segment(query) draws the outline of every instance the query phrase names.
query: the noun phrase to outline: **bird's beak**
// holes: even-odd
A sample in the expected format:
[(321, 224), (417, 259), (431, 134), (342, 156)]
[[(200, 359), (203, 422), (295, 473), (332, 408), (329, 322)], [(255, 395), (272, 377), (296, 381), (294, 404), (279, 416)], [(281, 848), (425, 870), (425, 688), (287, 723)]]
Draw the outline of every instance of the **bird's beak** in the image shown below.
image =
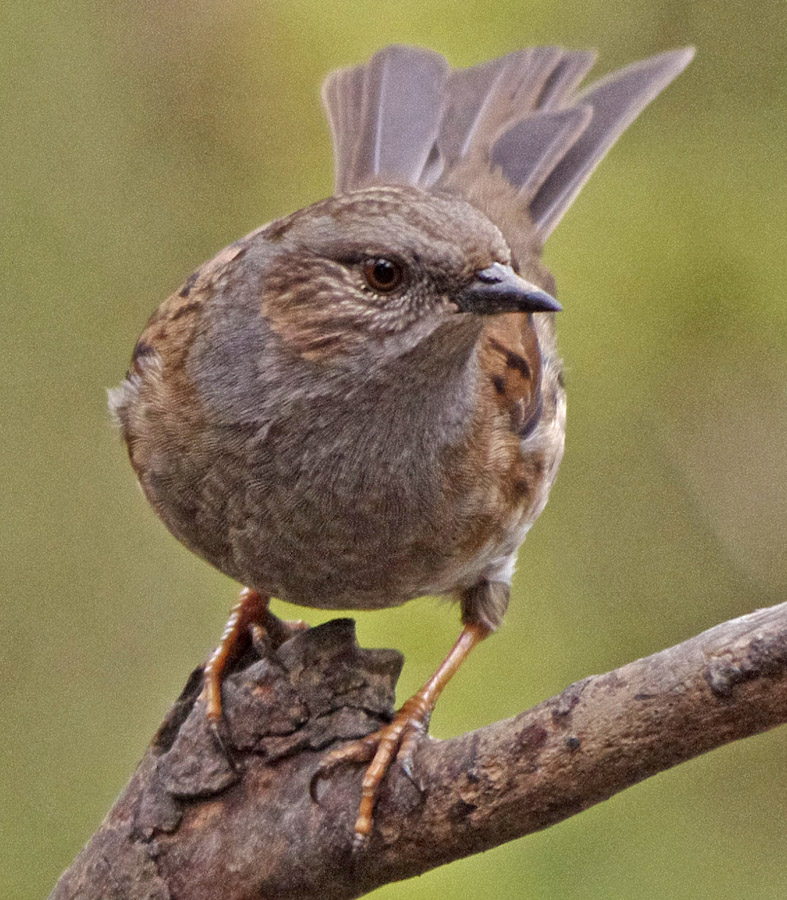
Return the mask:
[(511, 266), (495, 263), (490, 266), (475, 273), (474, 279), (470, 285), (453, 298), (461, 311), (479, 314), (492, 314), (510, 312), (555, 312), (563, 310), (560, 304), (549, 294), (519, 276)]

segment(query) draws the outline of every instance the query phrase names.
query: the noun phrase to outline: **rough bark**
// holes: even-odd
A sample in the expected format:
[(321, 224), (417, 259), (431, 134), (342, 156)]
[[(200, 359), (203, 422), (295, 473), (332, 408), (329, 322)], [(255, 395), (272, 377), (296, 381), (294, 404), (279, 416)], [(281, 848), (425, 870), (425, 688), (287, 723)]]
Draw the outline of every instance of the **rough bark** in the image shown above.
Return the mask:
[(338, 741), (364, 735), (390, 718), (402, 656), (391, 650), (362, 650), (356, 645), (353, 621), (341, 619), (296, 635), (260, 659), (250, 652), (224, 686), (226, 719), (240, 767), (233, 771), (205, 725), (199, 693), (201, 671), (196, 669), (119, 800), (52, 893), (51, 900), (249, 900), (263, 898), (349, 898), (554, 824), (652, 775), (706, 751), (787, 721), (787, 602), (720, 625), (681, 644), (599, 676), (589, 677), (516, 717), (446, 741), (423, 739), (415, 758), (416, 784), (394, 769), (381, 788), (372, 840), (360, 853), (351, 851), (361, 772), (352, 766), (321, 781), (316, 803), (310, 797), (309, 782), (326, 747)]

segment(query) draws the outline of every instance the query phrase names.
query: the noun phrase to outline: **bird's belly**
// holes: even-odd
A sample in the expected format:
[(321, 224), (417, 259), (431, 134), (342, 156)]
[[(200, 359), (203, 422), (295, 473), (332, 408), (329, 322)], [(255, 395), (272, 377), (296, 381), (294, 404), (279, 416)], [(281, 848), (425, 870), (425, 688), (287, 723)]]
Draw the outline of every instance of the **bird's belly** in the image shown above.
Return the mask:
[[(232, 574), (243, 583), (296, 605), (328, 609), (377, 609), (400, 605), (419, 596), (448, 594), (471, 586), (487, 575), (493, 579), (509, 581), (513, 565), (512, 555), (519, 541), (491, 541), (470, 557), (463, 557), (450, 546), (394, 544), (378, 540), (347, 542), (324, 533), (304, 536), (301, 543), (291, 532), (287, 548), (268, 547), (265, 553), (240, 553), (236, 555), (236, 566)], [(293, 553), (295, 543), (300, 543), (299, 553)], [(320, 540), (307, 550), (307, 543)]]
[(399, 605), (417, 596), (429, 593), (443, 593), (455, 588), (458, 550), (453, 542), (429, 527), (432, 516), (429, 509), (401, 510), (388, 514), (369, 507), (362, 495), (350, 510), (335, 503), (330, 511), (301, 500), (284, 521), (271, 509), (264, 515), (250, 517), (242, 530), (236, 530), (232, 542), (233, 575), (243, 583), (298, 605), (331, 609), (373, 609)]
[(399, 605), (418, 596), (451, 593), (476, 584), (482, 579), (510, 581), (515, 553), (532, 521), (526, 507), (510, 508), (503, 506), (487, 509), (479, 531), (477, 518), (469, 522), (466, 496), (450, 502), (445, 495), (429, 497), (407, 485), (393, 485), (356, 493), (351, 504), (335, 498), (327, 505), (322, 487), (313, 494), (307, 490), (297, 498), (282, 496), (282, 488), (267, 492), (263, 503), (251, 503), (246, 515), (233, 528), (230, 565), (219, 566), (244, 584), (297, 605), (330, 609), (375, 609)]

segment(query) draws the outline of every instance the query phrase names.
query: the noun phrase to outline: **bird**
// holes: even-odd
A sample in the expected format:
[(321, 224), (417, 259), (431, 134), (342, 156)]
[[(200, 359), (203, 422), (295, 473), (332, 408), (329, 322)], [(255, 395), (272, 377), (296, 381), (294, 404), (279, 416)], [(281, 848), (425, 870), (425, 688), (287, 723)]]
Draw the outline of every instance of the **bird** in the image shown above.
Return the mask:
[(452, 68), (440, 54), (423, 48), (390, 44), (362, 64), (334, 71), (325, 79), (322, 95), (334, 145), (335, 183), (333, 195), (254, 230), (201, 266), (152, 314), (134, 349), (129, 370), (108, 400), (143, 492), (167, 527), (186, 547), (244, 586), (219, 644), (204, 668), (205, 716), (218, 733), (222, 718), (221, 683), (228, 665), (254, 632), (264, 631), (270, 597), (311, 608), (371, 610), (397, 606), (428, 594), (457, 599), (463, 624), (459, 638), (433, 676), (379, 731), (328, 752), (316, 771), (321, 778), (345, 763), (367, 764), (353, 839), (359, 846), (370, 838), (377, 789), (395, 760), (411, 773), (414, 752), (440, 693), (474, 647), (501, 626), (519, 547), (545, 506), (563, 455), (566, 421), (565, 387), (554, 327), (559, 305), (553, 277), (541, 259), (543, 246), (597, 165), (627, 126), (691, 61), (694, 48), (669, 51), (635, 63), (581, 88), (596, 53), (545, 46), (520, 50), (469, 68)]

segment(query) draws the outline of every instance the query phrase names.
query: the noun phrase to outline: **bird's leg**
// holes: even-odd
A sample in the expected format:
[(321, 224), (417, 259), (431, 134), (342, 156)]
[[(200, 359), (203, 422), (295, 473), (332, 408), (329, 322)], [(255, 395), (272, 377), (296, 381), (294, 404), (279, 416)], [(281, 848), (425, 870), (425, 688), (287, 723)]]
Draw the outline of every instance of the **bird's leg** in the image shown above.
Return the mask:
[(283, 622), (268, 612), (269, 598), (250, 588), (243, 588), (238, 601), (231, 611), (219, 643), (204, 666), (203, 675), (203, 695), (205, 702), (205, 714), (209, 726), (228, 761), (232, 764), (232, 757), (224, 730), (221, 687), (228, 667), (246, 648), (250, 640), (258, 647), (270, 636), (275, 646), (279, 646), (294, 632), (307, 629), (308, 625), (303, 621)]
[(390, 723), (372, 734), (332, 751), (323, 759), (312, 781), (312, 789), (318, 779), (340, 765), (350, 762), (370, 762), (362, 781), (362, 797), (354, 830), (354, 842), (357, 847), (366, 841), (371, 831), (373, 810), (377, 789), (394, 759), (398, 759), (409, 776), (411, 758), (419, 737), (426, 732), (431, 714), (440, 694), (473, 648), (493, 630), (485, 624), (467, 623), (464, 627), (457, 641), (437, 670), (421, 689), (400, 708)]
[(221, 687), (227, 667), (242, 651), (250, 638), (250, 626), (255, 625), (263, 629), (267, 615), (269, 599), (251, 589), (244, 588), (227, 621), (219, 643), (204, 666), (203, 677), (204, 681), (203, 694), (205, 700), (206, 718), (213, 729), (222, 719), (222, 704)]

